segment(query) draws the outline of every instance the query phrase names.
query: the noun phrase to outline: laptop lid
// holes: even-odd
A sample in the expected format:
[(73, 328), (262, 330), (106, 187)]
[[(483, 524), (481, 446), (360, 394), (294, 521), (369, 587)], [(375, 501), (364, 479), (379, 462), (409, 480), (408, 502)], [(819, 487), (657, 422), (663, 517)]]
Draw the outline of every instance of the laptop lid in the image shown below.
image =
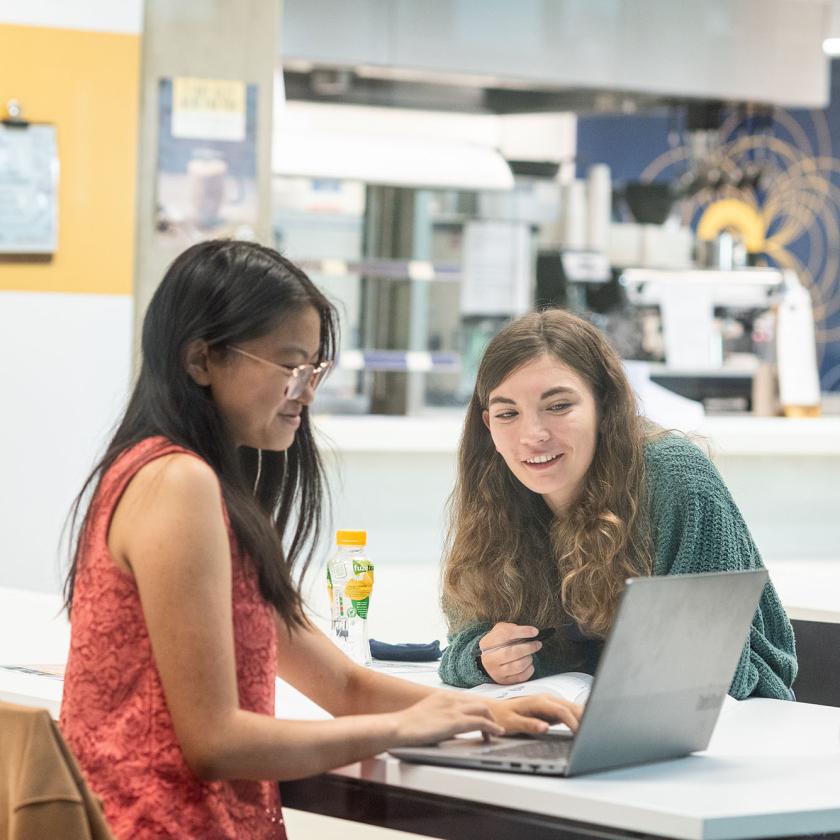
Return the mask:
[(761, 593), (769, 578), (766, 569), (744, 571), (635, 578), (628, 581), (597, 669), (593, 686), (569, 759), (567, 775), (681, 756), (706, 748), (747, 639)]
[[(746, 571), (638, 578), (628, 580), (599, 664), (584, 715), (569, 752), (557, 743), (554, 757), (535, 756), (536, 745), (522, 739), (500, 738), (489, 746), (480, 740), (452, 739), (436, 746), (396, 748), (390, 753), (407, 761), (518, 772), (570, 775), (683, 756), (707, 746), (747, 638), (754, 613), (769, 574), (763, 569)], [(512, 748), (499, 753), (504, 744)]]

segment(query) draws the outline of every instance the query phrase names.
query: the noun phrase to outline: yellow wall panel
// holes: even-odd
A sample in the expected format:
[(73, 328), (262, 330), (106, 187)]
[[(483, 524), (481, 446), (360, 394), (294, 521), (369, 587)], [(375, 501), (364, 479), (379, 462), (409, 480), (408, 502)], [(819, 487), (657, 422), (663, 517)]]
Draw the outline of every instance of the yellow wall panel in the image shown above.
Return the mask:
[(0, 25), (0, 55), (3, 61), (0, 76), (0, 100), (19, 99), (28, 120), (55, 123), (60, 163), (58, 249), (51, 260), (37, 262), (22, 258), (0, 259), (0, 290), (131, 294), (134, 260), (134, 224), (139, 100), (140, 36), (39, 27)]

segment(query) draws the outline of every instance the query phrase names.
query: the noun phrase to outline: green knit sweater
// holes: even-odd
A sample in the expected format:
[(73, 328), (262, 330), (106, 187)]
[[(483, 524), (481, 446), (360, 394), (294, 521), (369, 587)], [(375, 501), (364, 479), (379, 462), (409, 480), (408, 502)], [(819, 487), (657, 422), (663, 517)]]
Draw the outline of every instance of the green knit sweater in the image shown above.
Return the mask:
[[(696, 446), (682, 436), (667, 434), (647, 442), (645, 451), (651, 523), (654, 546), (654, 575), (683, 574), (762, 568), (762, 561), (741, 514), (713, 464)], [(730, 694), (737, 699), (759, 696), (781, 699), (794, 699), (790, 687), (796, 675), (797, 666), (792, 628), (771, 582), (764, 591), (730, 689)], [(486, 623), (476, 623), (451, 636), (440, 665), (440, 679), (452, 685), (469, 687), (488, 681), (475, 663), (479, 640), (492, 626)], [(534, 656), (535, 678), (569, 670), (581, 670), (578, 662), (563, 661), (562, 648), (547, 646)], [(599, 645), (595, 650), (595, 659), (601, 650)]]

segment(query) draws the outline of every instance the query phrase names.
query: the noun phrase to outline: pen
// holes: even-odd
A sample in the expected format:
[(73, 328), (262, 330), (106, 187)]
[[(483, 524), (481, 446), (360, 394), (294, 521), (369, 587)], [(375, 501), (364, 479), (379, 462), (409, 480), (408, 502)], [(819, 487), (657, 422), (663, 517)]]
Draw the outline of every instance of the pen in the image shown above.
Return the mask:
[(552, 627), (548, 627), (539, 630), (538, 634), (532, 637), (518, 638), (480, 650), (479, 656), (491, 652), (506, 648), (518, 644), (537, 641), (542, 641), (554, 635), (556, 628)]

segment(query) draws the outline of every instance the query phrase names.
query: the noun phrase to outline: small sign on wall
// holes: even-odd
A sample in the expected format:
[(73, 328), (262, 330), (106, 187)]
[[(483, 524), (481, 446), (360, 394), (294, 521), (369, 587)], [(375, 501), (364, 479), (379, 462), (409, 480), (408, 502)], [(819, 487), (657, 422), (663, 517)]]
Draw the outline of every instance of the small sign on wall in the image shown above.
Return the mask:
[(503, 316), (512, 317), (530, 311), (533, 292), (531, 287), (533, 272), (534, 254), (530, 224), (518, 221), (473, 220), (466, 223), (464, 229), (461, 292), (461, 314), (468, 316)]
[(219, 140), (240, 143), (246, 139), (246, 85), (240, 81), (222, 81), (191, 78), (175, 78), (172, 83), (171, 137), (182, 139)]
[(0, 124), (0, 254), (42, 255), (54, 253), (57, 248), (58, 226), (58, 192), (59, 170), (55, 126), (50, 124)]

